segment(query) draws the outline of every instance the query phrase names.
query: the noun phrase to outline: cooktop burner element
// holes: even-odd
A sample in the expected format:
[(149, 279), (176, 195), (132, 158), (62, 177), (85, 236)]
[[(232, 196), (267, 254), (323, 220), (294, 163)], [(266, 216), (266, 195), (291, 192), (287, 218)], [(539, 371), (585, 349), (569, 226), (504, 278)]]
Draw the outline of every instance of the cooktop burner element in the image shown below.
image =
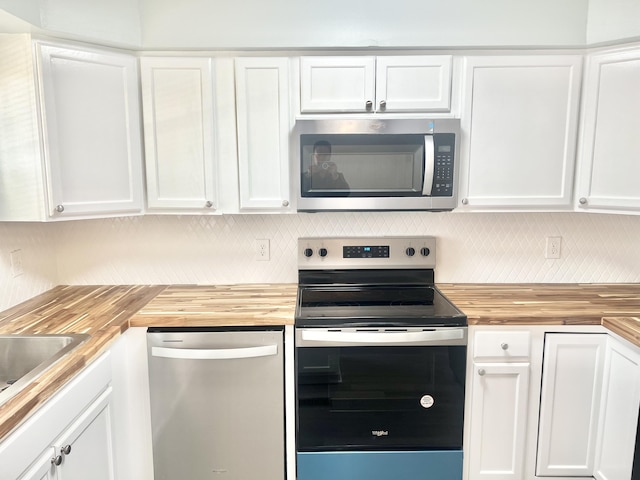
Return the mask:
[(299, 283), (295, 325), (301, 327), (381, 326), (397, 327), (410, 326), (467, 326), (466, 318), (437, 288), (434, 283), (436, 243), (433, 237), (356, 237), (352, 238), (299, 238)]

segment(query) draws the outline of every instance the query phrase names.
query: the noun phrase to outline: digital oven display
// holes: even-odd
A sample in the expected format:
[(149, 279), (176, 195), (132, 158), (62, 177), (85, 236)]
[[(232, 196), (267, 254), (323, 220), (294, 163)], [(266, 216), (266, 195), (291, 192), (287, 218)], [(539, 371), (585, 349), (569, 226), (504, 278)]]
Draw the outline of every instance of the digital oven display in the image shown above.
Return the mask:
[(343, 246), (343, 258), (389, 258), (389, 246), (387, 245), (385, 246)]

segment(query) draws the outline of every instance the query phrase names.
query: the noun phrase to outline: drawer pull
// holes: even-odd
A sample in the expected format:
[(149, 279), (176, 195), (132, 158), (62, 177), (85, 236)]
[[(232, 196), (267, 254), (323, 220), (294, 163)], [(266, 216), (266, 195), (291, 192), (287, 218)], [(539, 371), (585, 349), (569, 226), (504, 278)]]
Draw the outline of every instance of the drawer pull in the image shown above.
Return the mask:
[(484, 368), (483, 370), (482, 368), (478, 370), (478, 375), (483, 376), (487, 373), (486, 372)]
[(502, 343), (501, 346), (502, 349), (506, 351), (509, 347), (508, 343)]

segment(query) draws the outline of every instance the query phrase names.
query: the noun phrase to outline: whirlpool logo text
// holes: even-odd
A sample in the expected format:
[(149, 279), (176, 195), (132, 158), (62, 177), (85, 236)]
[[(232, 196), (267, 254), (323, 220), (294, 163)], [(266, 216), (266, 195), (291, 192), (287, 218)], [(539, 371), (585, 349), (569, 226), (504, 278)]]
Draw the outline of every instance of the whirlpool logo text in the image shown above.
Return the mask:
[(389, 432), (385, 430), (372, 430), (371, 432), (373, 436), (380, 437), (389, 435)]

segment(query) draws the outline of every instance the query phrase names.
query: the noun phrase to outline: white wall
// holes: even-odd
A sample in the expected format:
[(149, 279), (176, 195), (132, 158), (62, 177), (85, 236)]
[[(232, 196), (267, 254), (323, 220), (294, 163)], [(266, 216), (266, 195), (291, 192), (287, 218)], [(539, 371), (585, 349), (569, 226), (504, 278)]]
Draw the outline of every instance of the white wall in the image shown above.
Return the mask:
[[(139, 0), (26, 0), (22, 1), (10, 0), (0, 0), (0, 8), (54, 35), (77, 37), (83, 39), (115, 45), (137, 47), (141, 45), (141, 24)], [(0, 16), (0, 28), (2, 28), (1, 18)]]
[(589, 4), (587, 30), (587, 44), (594, 44), (612, 42), (625, 38), (640, 38), (640, 0), (589, 0)]
[(262, 0), (218, 0), (214, 2), (207, 0), (142, 0), (143, 44), (145, 48), (160, 48), (170, 46), (178, 48), (200, 47), (207, 48), (342, 47), (466, 46), (471, 45), (560, 45), (567, 46), (584, 45), (587, 9), (587, 0), (538, 0), (524, 1), (502, 0), (398, 0), (391, 2), (380, 0), (271, 0), (267, 2)]
[[(57, 254), (59, 262), (59, 282), (65, 284), (125, 283), (140, 284), (200, 283), (204, 284), (297, 282), (297, 238), (301, 236), (432, 235), (438, 237), (437, 282), (640, 282), (640, 249), (636, 247), (640, 232), (640, 216), (581, 214), (491, 214), (378, 212), (374, 213), (337, 213), (282, 215), (184, 216), (154, 216), (62, 223), (57, 226)], [(563, 236), (562, 258), (557, 261), (544, 259), (545, 236)], [(253, 243), (258, 237), (271, 240), (271, 261), (254, 261)]]
[[(47, 290), (58, 284), (55, 242), (56, 225), (49, 224), (11, 223), (0, 223), (0, 311), (19, 303)], [(21, 250), (23, 274), (14, 277), (10, 262), (11, 251)]]

